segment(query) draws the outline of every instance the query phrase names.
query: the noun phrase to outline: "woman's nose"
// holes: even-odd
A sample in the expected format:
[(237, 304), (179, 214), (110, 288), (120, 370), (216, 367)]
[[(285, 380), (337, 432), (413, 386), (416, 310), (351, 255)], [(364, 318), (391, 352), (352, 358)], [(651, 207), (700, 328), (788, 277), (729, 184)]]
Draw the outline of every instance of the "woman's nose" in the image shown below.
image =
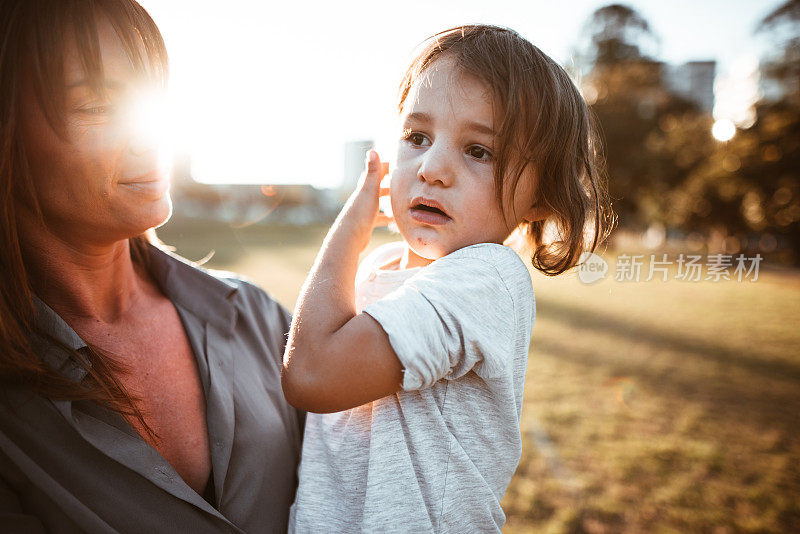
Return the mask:
[(123, 134), (128, 154), (127, 161), (139, 168), (150, 170), (161, 168), (168, 164), (171, 154), (169, 153), (167, 140), (162, 136), (160, 131), (143, 122), (138, 124), (129, 124)]
[(129, 149), (136, 155), (144, 155), (162, 149), (169, 142), (169, 130), (168, 111), (163, 96), (157, 94), (143, 93), (133, 100), (131, 104), (125, 126), (129, 137)]
[(155, 136), (148, 132), (136, 131), (130, 131), (128, 147), (133, 156), (146, 156), (158, 152), (161, 148), (159, 143)]
[(451, 149), (447, 147), (444, 143), (438, 144), (434, 142), (423, 156), (423, 160), (418, 170), (418, 178), (425, 181), (430, 184), (437, 184), (447, 187), (452, 186), (454, 179), (454, 156)]

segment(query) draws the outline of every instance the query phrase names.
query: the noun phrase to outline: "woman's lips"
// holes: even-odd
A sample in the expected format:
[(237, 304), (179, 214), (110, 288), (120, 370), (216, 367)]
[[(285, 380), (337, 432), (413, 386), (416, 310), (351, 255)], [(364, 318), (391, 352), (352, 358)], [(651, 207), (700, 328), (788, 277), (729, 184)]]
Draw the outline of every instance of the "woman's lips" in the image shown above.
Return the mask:
[(133, 192), (143, 194), (153, 198), (161, 198), (167, 193), (170, 183), (168, 175), (161, 176), (157, 174), (151, 174), (140, 178), (119, 182), (119, 185)]

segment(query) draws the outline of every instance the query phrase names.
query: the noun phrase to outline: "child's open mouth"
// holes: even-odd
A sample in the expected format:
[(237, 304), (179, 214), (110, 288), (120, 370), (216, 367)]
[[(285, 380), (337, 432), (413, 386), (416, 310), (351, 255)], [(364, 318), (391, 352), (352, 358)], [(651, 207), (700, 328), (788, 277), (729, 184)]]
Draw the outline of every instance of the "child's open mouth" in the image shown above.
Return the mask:
[(420, 223), (431, 225), (441, 225), (453, 220), (445, 211), (442, 205), (434, 200), (421, 197), (417, 197), (411, 203), (410, 214), (411, 218)]

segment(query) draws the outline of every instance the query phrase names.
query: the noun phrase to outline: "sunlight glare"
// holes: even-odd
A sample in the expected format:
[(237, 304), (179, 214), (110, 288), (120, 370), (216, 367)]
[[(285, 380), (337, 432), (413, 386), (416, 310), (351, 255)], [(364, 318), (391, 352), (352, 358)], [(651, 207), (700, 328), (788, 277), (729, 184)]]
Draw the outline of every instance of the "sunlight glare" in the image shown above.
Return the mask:
[(720, 119), (715, 122), (712, 128), (712, 136), (719, 141), (724, 142), (731, 140), (734, 136), (736, 132), (736, 128), (733, 122), (728, 119)]
[(159, 160), (159, 167), (163, 169), (169, 169), (171, 165), (173, 148), (172, 115), (167, 102), (166, 94), (162, 91), (153, 90), (140, 92), (132, 102), (129, 113), (129, 126), (134, 133), (138, 142), (147, 147), (154, 147), (158, 150)]

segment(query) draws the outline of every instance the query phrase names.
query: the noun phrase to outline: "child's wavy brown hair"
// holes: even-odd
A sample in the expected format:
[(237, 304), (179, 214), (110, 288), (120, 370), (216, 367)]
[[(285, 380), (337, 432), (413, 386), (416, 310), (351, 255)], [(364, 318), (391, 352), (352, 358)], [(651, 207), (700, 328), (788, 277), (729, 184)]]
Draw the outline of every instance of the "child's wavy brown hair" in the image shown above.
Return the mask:
[(519, 228), (531, 249), (533, 267), (548, 275), (557, 275), (576, 265), (583, 250), (594, 251), (608, 236), (616, 221), (607, 192), (607, 185), (594, 121), (586, 104), (565, 70), (539, 49), (513, 30), (489, 25), (467, 25), (443, 31), (427, 39), (401, 81), (398, 106), (401, 114), (412, 87), (426, 69), (443, 56), (453, 60), (459, 69), (483, 82), (493, 93), (495, 112), (495, 190), (501, 208), (504, 203), (504, 191), (513, 192), (522, 176), (538, 176), (537, 204), (546, 207), (549, 214), (544, 220), (524, 221)]

